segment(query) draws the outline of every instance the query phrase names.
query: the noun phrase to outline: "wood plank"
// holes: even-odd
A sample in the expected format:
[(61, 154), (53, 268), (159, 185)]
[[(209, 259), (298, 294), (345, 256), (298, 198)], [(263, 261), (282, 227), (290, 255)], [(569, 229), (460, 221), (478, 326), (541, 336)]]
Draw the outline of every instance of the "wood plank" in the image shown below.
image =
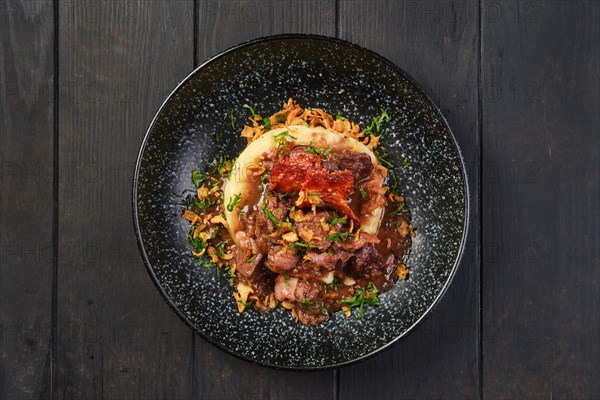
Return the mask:
[(208, 0), (199, 2), (198, 13), (198, 45), (197, 52), (199, 61), (203, 62), (221, 51), (245, 41), (265, 36), (287, 33), (305, 33), (334, 36), (336, 32), (335, 0), (319, 0), (293, 1), (275, 0), (263, 2), (251, 2), (240, 0)]
[(600, 346), (599, 225), (599, 175), (600, 45), (600, 3), (583, 1), (521, 2), (484, 0), (483, 5), (483, 153), (483, 219), (484, 255), (483, 282), (484, 340), (483, 345), (484, 398), (489, 399), (522, 398), (600, 398), (600, 381), (596, 378), (600, 367)]
[(0, 4), (0, 398), (46, 398), (51, 394), (53, 249), (53, 84), (54, 65), (53, 44), (54, 32), (52, 1), (13, 1)]
[(340, 399), (451, 398), (477, 398), (479, 394), (478, 348), (479, 344), (479, 285), (480, 263), (478, 247), (479, 229), (478, 191), (480, 180), (479, 174), (478, 77), (478, 29), (477, 4), (469, 1), (424, 1), (380, 1), (362, 2), (341, 0), (339, 12), (339, 36), (375, 51), (391, 60), (406, 71), (422, 85), (445, 115), (458, 141), (467, 164), (471, 197), (471, 209), (468, 245), (460, 266), (450, 288), (433, 314), (409, 336), (375, 358), (340, 371)]
[[(200, 1), (198, 11), (198, 61), (202, 62), (221, 51), (247, 40), (269, 35), (285, 33), (308, 33), (335, 36), (335, 4), (334, 0), (320, 1), (315, 0), (298, 2), (271, 1), (265, 2), (236, 1)], [(262, 399), (271, 398), (294, 399), (329, 399), (334, 397), (334, 372), (330, 371), (300, 374), (292, 372), (274, 370), (258, 366), (242, 361), (223, 352), (197, 336), (196, 347), (197, 393), (200, 398), (229, 399)]]
[(165, 303), (146, 272), (136, 246), (131, 213), (131, 186), (134, 165), (142, 138), (154, 114), (168, 93), (193, 67), (193, 5), (192, 1), (60, 2), (60, 80), (61, 84), (60, 129), (59, 262), (58, 307), (59, 322), (56, 387), (56, 398), (190, 398), (192, 394), (192, 332)]

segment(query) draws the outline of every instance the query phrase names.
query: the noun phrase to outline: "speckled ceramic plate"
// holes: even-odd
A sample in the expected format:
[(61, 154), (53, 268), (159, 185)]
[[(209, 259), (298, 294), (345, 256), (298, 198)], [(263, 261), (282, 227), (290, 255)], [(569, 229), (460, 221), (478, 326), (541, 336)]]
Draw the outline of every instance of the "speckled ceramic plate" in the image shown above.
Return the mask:
[[(309, 370), (341, 366), (366, 358), (389, 346), (412, 330), (432, 309), (442, 296), (454, 275), (464, 244), (468, 219), (468, 193), (463, 162), (455, 140), (440, 111), (408, 75), (383, 57), (347, 42), (317, 36), (288, 35), (265, 38), (243, 44), (222, 53), (196, 69), (168, 97), (151, 123), (140, 150), (134, 178), (133, 207), (136, 233), (143, 258), (153, 280), (166, 300), (183, 320), (204, 338), (231, 354), (262, 365), (283, 368)], [(214, 269), (199, 268), (190, 256), (186, 236), (189, 223), (179, 217), (182, 211), (180, 195), (193, 187), (189, 176), (192, 169), (204, 170), (219, 152), (213, 139), (229, 109), (234, 110), (236, 127), (241, 127), (249, 114), (242, 104), (249, 103), (262, 115), (274, 113), (290, 96), (306, 107), (320, 107), (332, 113), (338, 112), (363, 126), (380, 114), (380, 108), (385, 108), (393, 118), (386, 128), (383, 144), (391, 154), (390, 160), (397, 165), (407, 158), (411, 166), (399, 173), (400, 187), (412, 212), (413, 223), (418, 232), (407, 264), (411, 271), (410, 280), (398, 282), (392, 290), (382, 295), (380, 307), (366, 309), (363, 319), (347, 318), (337, 312), (325, 323), (315, 327), (295, 323), (291, 314), (278, 309), (263, 314), (252, 308), (239, 315), (227, 281), (216, 278)], [(245, 147), (238, 130), (224, 130), (223, 141), (230, 156), (236, 156)]]

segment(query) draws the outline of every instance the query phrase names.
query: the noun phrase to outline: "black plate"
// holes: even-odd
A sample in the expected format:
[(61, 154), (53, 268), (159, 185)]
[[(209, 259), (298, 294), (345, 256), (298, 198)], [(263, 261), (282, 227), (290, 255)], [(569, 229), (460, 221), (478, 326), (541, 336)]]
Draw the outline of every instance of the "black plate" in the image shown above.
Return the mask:
[[(428, 314), (446, 290), (457, 267), (465, 239), (468, 220), (468, 193), (464, 165), (455, 140), (441, 113), (419, 86), (403, 71), (379, 55), (344, 41), (317, 36), (285, 35), (251, 41), (221, 53), (195, 70), (168, 97), (151, 123), (140, 150), (134, 178), (133, 207), (136, 232), (141, 252), (150, 275), (166, 300), (183, 320), (204, 338), (231, 354), (262, 365), (293, 369), (321, 369), (346, 365), (374, 354), (403, 337)], [(391, 154), (390, 160), (398, 166), (407, 157), (411, 166), (399, 172), (400, 190), (406, 197), (418, 233), (408, 263), (411, 272), (409, 281), (399, 281), (392, 290), (382, 295), (382, 305), (366, 309), (363, 319), (347, 318), (338, 312), (322, 325), (312, 327), (295, 323), (291, 314), (278, 309), (263, 314), (252, 308), (239, 315), (227, 281), (215, 278), (215, 270), (198, 267), (190, 256), (186, 238), (189, 223), (181, 219), (180, 193), (192, 188), (190, 173), (192, 169), (203, 170), (218, 154), (213, 137), (230, 108), (236, 111), (236, 128), (241, 128), (248, 114), (242, 104), (249, 103), (262, 115), (274, 113), (290, 96), (306, 107), (320, 107), (332, 113), (340, 110), (344, 116), (365, 126), (385, 108), (393, 118), (386, 128), (383, 144)], [(226, 130), (223, 139), (230, 156), (236, 156), (245, 147), (237, 129), (235, 133)]]

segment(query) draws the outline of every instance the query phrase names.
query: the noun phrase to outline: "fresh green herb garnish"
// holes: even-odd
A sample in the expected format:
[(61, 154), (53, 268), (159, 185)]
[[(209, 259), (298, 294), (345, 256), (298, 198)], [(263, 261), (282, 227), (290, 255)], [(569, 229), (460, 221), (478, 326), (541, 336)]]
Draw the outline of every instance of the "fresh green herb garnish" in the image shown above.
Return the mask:
[(196, 213), (199, 213), (200, 211), (205, 212), (213, 205), (218, 203), (213, 203), (208, 197), (201, 200), (198, 199), (197, 196), (188, 196), (186, 207)]
[(297, 196), (298, 194), (298, 192), (291, 192), (289, 193), (279, 193), (278, 192), (277, 197), (282, 200), (289, 197)]
[(234, 115), (234, 111), (232, 108), (228, 109), (228, 114), (229, 118), (225, 117), (223, 121), (220, 125), (219, 128), (215, 133), (215, 141), (218, 146), (220, 146), (222, 141), (223, 130), (226, 126), (230, 125), (233, 130), (235, 129)]
[[(235, 280), (234, 280), (237, 276), (236, 274), (231, 272), (231, 269), (229, 265), (220, 266), (216, 263), (211, 262), (204, 257), (197, 263), (204, 268), (215, 268), (215, 273), (217, 278), (220, 279), (223, 272), (225, 273), (225, 277), (228, 278), (231, 287), (235, 286)], [(219, 249), (217, 249), (217, 254), (219, 253)]]
[(256, 118), (261, 118), (265, 127), (265, 131), (267, 131), (271, 130), (271, 123), (270, 118), (262, 118), (262, 116), (256, 113), (254, 109), (249, 105), (244, 103), (243, 107), (248, 109), (253, 117)]
[(241, 198), (242, 197), (240, 193), (235, 194), (229, 198), (229, 202), (226, 207), (227, 211), (232, 212), (237, 204), (240, 202)]
[(245, 307), (247, 307), (251, 305), (252, 303), (253, 305), (253, 301), (244, 302), (242, 299), (236, 301)]
[(267, 180), (269, 175), (265, 172), (261, 177), (261, 181), (259, 187), (260, 192), (262, 192), (266, 186)]
[(195, 252), (199, 253), (200, 252), (206, 248), (207, 243), (205, 242), (199, 237), (194, 238), (193, 235), (193, 229), (190, 229), (190, 230), (187, 237), (188, 241), (193, 247), (195, 251)]
[(389, 190), (389, 192), (396, 193), (397, 188), (398, 186), (398, 182), (396, 174), (393, 168), (389, 170), (389, 175), (392, 182), (392, 184)]
[(208, 174), (199, 173), (197, 170), (192, 170), (191, 179), (196, 188), (199, 188), (202, 184), (203, 183), (210, 178), (210, 175)]
[(231, 239), (227, 239), (222, 241), (215, 246), (217, 256), (221, 257), (225, 255), (225, 250), (227, 243), (231, 241)]
[(361, 196), (361, 200), (364, 201), (365, 201), (367, 196), (366, 197), (366, 192), (364, 188), (364, 185), (360, 185), (359, 189)]
[(345, 117), (341, 115), (341, 114), (338, 110), (334, 116), (334, 119), (337, 120), (346, 120), (346, 118)]
[(234, 111), (233, 109), (229, 109), (230, 122), (232, 129), (235, 129), (234, 115)]
[(337, 233), (331, 234), (327, 236), (327, 240), (328, 240), (332, 241), (339, 245), (339, 241), (345, 241), (349, 238), (355, 235), (351, 234), (353, 233), (344, 232), (341, 232)]
[(404, 158), (402, 163), (402, 167), (403, 169), (407, 169), (411, 164), (409, 160), (407, 159), (409, 158)]
[(315, 248), (318, 246), (310, 244), (298, 241), (291, 244), (290, 244), (289, 248), (292, 249), (297, 247), (308, 248)]
[(284, 272), (283, 276), (284, 278), (284, 282), (287, 287), (291, 286), (290, 285), (289, 280), (289, 278), (286, 272), (285, 274)]
[(224, 153), (220, 153), (217, 165), (214, 170), (213, 174), (217, 173), (222, 176), (224, 171), (226, 168), (228, 163), (232, 161), (232, 160), (227, 157)]
[(225, 120), (219, 127), (215, 134), (215, 141), (218, 146), (222, 145), (221, 144), (222, 138), (222, 134), (223, 128), (225, 124)]
[(284, 131), (274, 136), (274, 138), (278, 146), (279, 147), (283, 146), (284, 142), (285, 141), (289, 141), (289, 139), (287, 138), (294, 139), (295, 141), (296, 138), (290, 135), (288, 131)]
[(389, 169), (393, 169), (394, 167), (394, 165), (390, 163), (387, 159), (388, 156), (389, 158), (389, 154), (387, 153), (382, 153), (377, 150), (374, 150), (374, 152), (378, 158), (381, 163), (387, 168)]
[(365, 134), (370, 135), (375, 135), (380, 136), (383, 132), (381, 125), (384, 122), (390, 122), (391, 118), (385, 109), (381, 108), (381, 116), (374, 118), (370, 125), (364, 129)]
[(316, 306), (314, 302), (309, 298), (306, 298), (301, 302), (298, 303), (304, 308), (310, 311), (312, 311), (316, 309)]
[(396, 209), (395, 209), (390, 213), (390, 217), (394, 216), (401, 212), (405, 206), (405, 203), (403, 202), (399, 204)]
[(255, 118), (259, 117), (262, 118), (260, 115), (256, 113), (254, 109), (249, 105), (244, 103), (243, 108), (247, 108), (250, 112), (253, 117)]
[(256, 253), (255, 255), (253, 255), (249, 258), (246, 260), (245, 259), (245, 263), (249, 263), (253, 261), (256, 257)]
[(333, 149), (332, 147), (326, 148), (328, 149), (314, 147), (312, 146), (312, 142), (310, 142), (306, 150), (305, 149), (305, 153), (310, 154), (315, 154), (325, 156), (327, 156)]
[(344, 304), (348, 307), (352, 309), (358, 307), (359, 309), (359, 314), (358, 319), (361, 319), (363, 316), (363, 309), (364, 305), (374, 306), (378, 305), (380, 301), (377, 295), (379, 291), (373, 282), (369, 282), (368, 286), (361, 288), (355, 293), (353, 297), (346, 299), (339, 300), (341, 301), (339, 302)]
[(328, 222), (329, 225), (333, 226), (339, 223), (340, 224), (348, 224), (348, 220), (343, 218), (337, 218), (333, 217), (335, 218), (331, 218)]
[(275, 117), (276, 118), (276, 122), (279, 123), (283, 123), (286, 119), (286, 114), (280, 114)]
[(281, 227), (280, 224), (280, 223), (276, 217), (268, 210), (265, 203), (263, 203), (262, 209), (264, 213), (273, 223), (277, 228), (279, 231)]
[(231, 267), (228, 265), (224, 267), (224, 268), (227, 273), (229, 279), (229, 283), (231, 287), (235, 287), (235, 283), (234, 279), (238, 276), (236, 274), (231, 272)]
[(340, 282), (338, 278), (336, 277), (334, 277), (331, 283), (327, 285), (326, 286), (336, 292), (338, 291), (338, 286)]

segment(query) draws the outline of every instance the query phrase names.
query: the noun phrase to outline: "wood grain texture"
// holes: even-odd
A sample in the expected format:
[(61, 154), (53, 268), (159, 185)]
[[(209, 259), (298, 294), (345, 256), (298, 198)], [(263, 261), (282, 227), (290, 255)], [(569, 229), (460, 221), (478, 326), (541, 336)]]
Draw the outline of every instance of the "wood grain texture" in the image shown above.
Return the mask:
[(0, 7), (0, 249), (0, 399), (44, 398), (50, 395), (51, 361), (53, 256), (52, 228), (53, 224), (53, 76), (54, 70), (52, 1), (31, 2), (14, 1)]
[(60, 4), (60, 121), (59, 270), (56, 398), (105, 398), (114, 399), (137, 398), (191, 398), (192, 376), (192, 333), (162, 299), (145, 270), (135, 242), (131, 206), (133, 168), (142, 138), (155, 112), (175, 84), (193, 68), (193, 3), (189, 1), (136, 1), (122, 2), (102, 1), (98, 2), (64, 2)]
[(362, 2), (341, 0), (339, 10), (339, 36), (373, 50), (386, 57), (406, 71), (421, 84), (446, 116), (462, 150), (467, 166), (469, 178), (471, 209), (468, 245), (454, 281), (434, 313), (409, 336), (376, 358), (340, 371), (340, 399), (394, 399), (477, 398), (479, 394), (478, 348), (479, 344), (479, 284), (480, 264), (478, 248), (479, 229), (478, 190), (480, 182), (479, 171), (478, 76), (478, 5), (468, 1), (382, 1)]
[(600, 4), (596, 2), (572, 1), (533, 2), (483, 1), (483, 7), (483, 110), (484, 148), (483, 225), (485, 267), (483, 271), (484, 359), (484, 399), (524, 398), (531, 399), (565, 398), (574, 399), (600, 398), (600, 384), (596, 374), (600, 369), (600, 358), (599, 213), (599, 176), (600, 45)]
[[(595, 1), (411, 0), (311, 0), (307, 1), (181, 0), (92, 1), (11, 0), (0, 3), (0, 399), (62, 398), (343, 399), (478, 399), (600, 398), (600, 357), (599, 214), (600, 186), (600, 3)], [(460, 144), (467, 163), (471, 193), (471, 220), (468, 244), (455, 280), (437, 309), (414, 333), (375, 358), (341, 370), (312, 373), (285, 372), (259, 367), (231, 357), (194, 334), (164, 302), (145, 271), (135, 243), (130, 205), (134, 161), (149, 121), (168, 93), (195, 66), (222, 50), (249, 39), (286, 32), (300, 32), (339, 36), (382, 54), (412, 75), (440, 106)], [(53, 237), (53, 171), (58, 170), (58, 233)], [(59, 12), (59, 59), (53, 59), (54, 29), (53, 6)], [(58, 158), (53, 158), (53, 125), (58, 122)], [(57, 287), (53, 293), (53, 255), (58, 257)], [(57, 98), (52, 91), (55, 65), (59, 73)], [(56, 321), (52, 320), (53, 295), (57, 296)], [(58, 239), (58, 254), (53, 253), (53, 239)], [(53, 120), (56, 101), (59, 120)]]
[[(263, 2), (229, 1), (200, 1), (198, 11), (198, 61), (202, 62), (221, 51), (247, 40), (270, 35), (285, 33), (308, 33), (335, 36), (335, 4), (334, 0), (286, 1), (279, 1)], [(253, 365), (228, 355), (198, 337), (196, 341), (196, 360), (197, 378), (196, 393), (202, 399), (329, 399), (334, 397), (334, 372), (297, 373), (270, 369)]]
[(336, 11), (335, 0), (326, 0), (286, 1), (282, 0), (260, 1), (226, 0), (217, 1), (213, 0), (199, 0), (198, 17), (198, 59), (201, 63), (221, 51), (245, 41), (265, 36), (287, 33), (305, 33), (335, 36)]

